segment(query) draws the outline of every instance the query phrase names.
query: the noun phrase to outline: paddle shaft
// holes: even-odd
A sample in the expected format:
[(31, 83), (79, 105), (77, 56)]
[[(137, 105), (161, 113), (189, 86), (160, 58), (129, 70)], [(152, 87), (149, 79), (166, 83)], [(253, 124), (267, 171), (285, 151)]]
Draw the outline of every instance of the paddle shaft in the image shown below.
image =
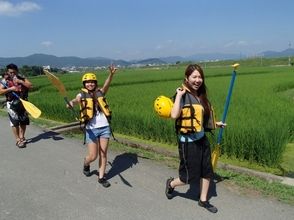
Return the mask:
[[(226, 101), (223, 114), (222, 118), (222, 122), (225, 123), (226, 118), (227, 114), (230, 101), (231, 97), (234, 84), (234, 82), (236, 77), (236, 73), (235, 69), (232, 73), (232, 75), (230, 85), (226, 99)], [(221, 142), (223, 132), (224, 128), (221, 127), (219, 131), (217, 140), (217, 144), (220, 144)]]

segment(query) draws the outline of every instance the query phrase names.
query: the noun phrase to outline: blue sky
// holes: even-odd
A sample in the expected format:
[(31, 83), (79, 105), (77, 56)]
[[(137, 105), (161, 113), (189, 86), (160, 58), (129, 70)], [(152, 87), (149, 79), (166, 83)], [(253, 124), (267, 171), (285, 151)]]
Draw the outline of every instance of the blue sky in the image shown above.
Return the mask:
[(280, 51), (289, 48), (289, 43), (294, 46), (294, 0), (288, 0), (158, 0), (25, 0), (0, 0), (0, 57), (20, 57), (38, 53), (43, 53), (58, 56), (103, 57), (126, 60), (170, 56), (187, 56), (202, 53), (236, 53), (250, 56), (268, 50)]

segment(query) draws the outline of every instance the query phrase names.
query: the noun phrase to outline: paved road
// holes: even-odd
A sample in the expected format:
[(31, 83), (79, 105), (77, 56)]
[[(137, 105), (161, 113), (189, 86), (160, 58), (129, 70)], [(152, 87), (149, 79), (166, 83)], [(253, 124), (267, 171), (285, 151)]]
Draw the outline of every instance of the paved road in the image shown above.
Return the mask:
[(31, 140), (26, 149), (17, 149), (6, 118), (0, 117), (0, 220), (19, 220), (52, 219), (56, 220), (77, 219), (124, 219), (133, 220), (144, 219), (224, 219), (229, 220), (246, 219), (274, 219), (292, 219), (294, 215), (293, 206), (286, 205), (272, 200), (261, 198), (255, 195), (247, 195), (241, 194), (227, 186), (222, 182), (212, 185), (210, 194), (212, 203), (217, 206), (220, 211), (216, 214), (211, 214), (202, 208), (198, 207), (196, 199), (197, 191), (194, 187), (185, 186), (178, 189), (175, 197), (171, 200), (167, 200), (164, 193), (165, 181), (169, 176), (177, 176), (177, 171), (166, 167), (150, 160), (139, 158), (134, 154), (120, 154), (109, 152), (108, 174), (112, 186), (106, 189), (98, 185), (95, 167), (91, 177), (84, 177), (81, 171), (82, 159), (87, 150), (82, 146), (82, 141), (73, 140), (52, 132), (46, 132), (35, 126), (30, 126), (27, 131), (27, 138)]

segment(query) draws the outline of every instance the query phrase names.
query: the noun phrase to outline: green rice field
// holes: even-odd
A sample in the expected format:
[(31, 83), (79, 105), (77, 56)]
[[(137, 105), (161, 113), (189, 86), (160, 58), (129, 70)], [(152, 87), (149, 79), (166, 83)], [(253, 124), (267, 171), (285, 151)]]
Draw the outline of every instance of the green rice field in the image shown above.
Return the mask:
[[(224, 132), (223, 137), (222, 153), (229, 157), (256, 163), (267, 166), (276, 167), (281, 163), (283, 153), (287, 144), (293, 141), (294, 121), (294, 68), (287, 66), (263, 67), (250, 67), (241, 65), (238, 70), (226, 122), (228, 125)], [(174, 127), (174, 121), (170, 119), (163, 119), (157, 116), (153, 109), (153, 101), (160, 95), (173, 96), (177, 87), (181, 85), (183, 79), (185, 66), (168, 66), (170, 67), (154, 68), (120, 69), (115, 76), (106, 97), (113, 112), (112, 123), (114, 132), (161, 143), (165, 143), (176, 146), (176, 137)], [(29, 79), (33, 82), (34, 88), (28, 99), (42, 110), (42, 117), (65, 122), (73, 122), (74, 118), (72, 112), (65, 108), (65, 103), (62, 97), (45, 76), (40, 76)], [(213, 105), (216, 112), (217, 120), (221, 119), (233, 68), (228, 65), (220, 67), (204, 67), (209, 98)], [(79, 91), (82, 85), (81, 80), (82, 73), (57, 75), (64, 84), (70, 101)], [(106, 70), (97, 72), (98, 85), (102, 85), (108, 74)], [(217, 130), (214, 135), (209, 135), (213, 148), (217, 135)]]

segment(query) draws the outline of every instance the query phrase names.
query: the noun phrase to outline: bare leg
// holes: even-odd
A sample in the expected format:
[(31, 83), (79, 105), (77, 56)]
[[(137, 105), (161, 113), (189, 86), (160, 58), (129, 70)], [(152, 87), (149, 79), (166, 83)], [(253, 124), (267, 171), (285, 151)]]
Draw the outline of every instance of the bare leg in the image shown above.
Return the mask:
[(170, 185), (172, 188), (176, 188), (174, 187), (185, 185), (184, 181), (183, 183), (179, 178), (174, 179), (173, 181), (171, 181)]
[(20, 140), (19, 133), (19, 126), (15, 126), (17, 127), (12, 127), (12, 131), (15, 137), (17, 142)]
[(201, 181), (200, 198), (201, 201), (207, 201), (207, 196), (209, 188), (210, 180), (210, 178), (202, 178)]
[(198, 201), (198, 205), (204, 208), (213, 213), (215, 213), (219, 210), (216, 207), (209, 203), (207, 196), (208, 194), (209, 186), (210, 182), (210, 178), (202, 178), (201, 181), (201, 189), (200, 200)]
[(98, 142), (91, 142), (87, 144), (88, 148), (88, 153), (86, 157), (85, 158), (84, 164), (86, 165), (90, 165), (90, 163), (96, 160), (98, 153), (97, 155), (98, 151)]
[(22, 139), (25, 137), (26, 127), (26, 125), (20, 125), (19, 128), (19, 138)]
[(109, 140), (108, 138), (100, 138), (99, 141), (98, 153), (99, 155), (99, 177), (100, 179), (103, 178), (105, 173), (107, 161), (107, 152)]

